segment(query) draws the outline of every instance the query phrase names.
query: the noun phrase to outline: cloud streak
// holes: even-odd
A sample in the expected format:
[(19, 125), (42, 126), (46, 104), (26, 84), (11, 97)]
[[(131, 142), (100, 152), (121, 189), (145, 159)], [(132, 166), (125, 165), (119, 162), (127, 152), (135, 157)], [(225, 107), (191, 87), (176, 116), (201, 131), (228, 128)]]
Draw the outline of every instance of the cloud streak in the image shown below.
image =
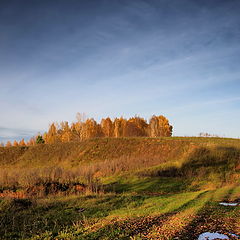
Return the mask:
[(23, 137), (26, 141), (27, 140), (36, 135), (36, 132), (28, 129), (18, 129), (14, 128), (0, 127), (0, 142), (4, 142), (5, 144), (8, 140), (12, 141), (16, 140), (18, 141), (22, 139)]

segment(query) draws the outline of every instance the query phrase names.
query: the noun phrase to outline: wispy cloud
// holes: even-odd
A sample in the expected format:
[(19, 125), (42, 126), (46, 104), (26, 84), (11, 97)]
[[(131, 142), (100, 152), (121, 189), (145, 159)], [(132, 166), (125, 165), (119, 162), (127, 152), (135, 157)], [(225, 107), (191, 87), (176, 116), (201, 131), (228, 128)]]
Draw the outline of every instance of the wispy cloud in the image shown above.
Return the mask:
[(32, 131), (28, 129), (18, 129), (14, 128), (0, 127), (0, 142), (5, 142), (9, 140), (13, 141), (14, 140), (18, 140), (18, 141), (23, 138), (26, 140), (32, 137), (37, 134), (35, 131)]
[[(75, 1), (71, 4), (64, 2), (58, 3), (58, 8), (51, 2), (40, 1), (36, 7), (31, 4), (20, 4), (14, 0), (14, 4), (0, 4), (0, 29), (4, 37), (0, 39), (0, 62), (1, 66), (0, 77), (0, 92), (1, 112), (0, 125), (20, 129), (46, 129), (51, 121), (73, 120), (76, 112), (86, 112), (89, 116), (97, 118), (107, 115), (113, 116), (140, 114), (148, 118), (150, 114), (164, 113), (173, 118), (183, 119), (206, 116), (206, 107), (212, 112), (214, 107), (221, 105), (223, 112), (227, 112), (231, 104), (231, 115), (237, 113), (240, 70), (239, 71), (240, 53), (239, 9), (240, 5), (237, 1), (211, 1), (173, 0), (170, 5), (167, 1), (111, 1)], [(194, 119), (195, 129), (204, 122)], [(179, 128), (175, 128), (176, 134)], [(176, 126), (178, 122), (174, 119)]]

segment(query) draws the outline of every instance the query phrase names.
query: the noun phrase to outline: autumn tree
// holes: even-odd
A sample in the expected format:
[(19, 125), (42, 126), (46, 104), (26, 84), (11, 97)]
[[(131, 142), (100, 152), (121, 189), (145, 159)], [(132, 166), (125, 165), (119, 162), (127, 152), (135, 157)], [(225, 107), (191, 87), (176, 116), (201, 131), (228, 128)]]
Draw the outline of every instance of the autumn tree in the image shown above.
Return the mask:
[(101, 127), (92, 117), (91, 119), (87, 119), (84, 125), (83, 133), (84, 139), (86, 139), (98, 137), (102, 137), (103, 135)]
[(72, 139), (75, 140), (80, 141), (86, 139), (86, 115), (83, 113), (77, 113), (76, 116), (77, 121), (76, 123), (72, 123), (71, 126)]
[(18, 146), (19, 145), (17, 141), (15, 140), (14, 139), (13, 146)]
[(80, 139), (80, 134), (81, 136), (79, 129), (80, 131), (80, 127), (78, 126), (78, 122), (76, 123), (72, 123), (70, 129), (72, 134), (72, 138), (74, 141), (78, 141), (82, 139)]
[[(59, 123), (52, 123), (49, 127), (48, 131), (43, 134), (29, 140), (27, 145), (33, 145), (43, 143), (48, 143), (50, 144), (59, 142), (80, 141), (87, 139), (99, 137), (134, 137), (149, 136), (153, 137), (170, 136), (172, 135), (172, 127), (169, 123), (168, 119), (162, 115), (158, 116), (152, 116), (148, 124), (145, 119), (138, 116), (133, 117), (128, 119), (122, 117), (116, 118), (112, 121), (109, 117), (102, 119), (100, 124), (96, 122), (93, 118), (86, 119), (85, 114), (77, 113), (77, 122), (73, 123), (69, 126), (69, 124), (67, 121)], [(18, 144), (15, 140), (14, 142), (14, 146), (20, 145), (24, 146), (26, 145), (23, 138)], [(6, 146), (11, 146), (11, 142), (8, 142)]]
[(37, 137), (34, 137), (30, 138), (26, 145), (29, 146), (33, 146), (37, 143), (36, 142)]
[(145, 119), (141, 118), (136, 116), (136, 117), (131, 118), (126, 122), (124, 130), (124, 134), (122, 135), (131, 137), (136, 136), (147, 136), (147, 129), (148, 125)]
[(172, 134), (172, 127), (169, 123), (168, 119), (162, 115), (158, 116), (153, 115), (150, 120), (149, 123), (149, 133), (150, 137), (164, 137), (171, 136)]
[(114, 126), (112, 121), (109, 117), (105, 119), (103, 118), (101, 121), (101, 126), (103, 134), (106, 137), (113, 137), (114, 131)]
[(19, 141), (19, 146), (26, 146), (25, 140), (23, 139)]
[(86, 122), (79, 122), (78, 120), (78, 122), (74, 124), (74, 132), (79, 140), (83, 140), (87, 138), (87, 127)]
[(8, 140), (5, 146), (7, 147), (11, 147), (12, 145), (13, 144), (9, 141)]
[(58, 142), (59, 139), (57, 133), (57, 128), (55, 123), (52, 123), (50, 126), (48, 131), (45, 137), (47, 138), (43, 140), (47, 141), (45, 142), (48, 143), (52, 144)]
[(115, 118), (114, 121), (113, 126), (114, 124), (114, 137), (118, 138), (119, 137), (123, 137), (124, 135), (124, 129), (126, 125), (127, 121), (122, 117), (120, 118)]
[(67, 121), (63, 122), (61, 122), (61, 133), (60, 131), (61, 136), (60, 137), (62, 142), (70, 142), (72, 139), (72, 134), (71, 130)]

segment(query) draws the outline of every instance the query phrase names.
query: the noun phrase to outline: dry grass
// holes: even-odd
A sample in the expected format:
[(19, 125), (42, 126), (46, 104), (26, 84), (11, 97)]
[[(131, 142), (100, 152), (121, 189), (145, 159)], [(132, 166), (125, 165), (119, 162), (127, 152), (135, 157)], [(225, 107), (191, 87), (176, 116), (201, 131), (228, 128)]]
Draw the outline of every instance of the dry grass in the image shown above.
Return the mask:
[(100, 138), (82, 142), (62, 143), (50, 145), (41, 145), (29, 147), (13, 147), (0, 149), (0, 189), (5, 190), (9, 190), (28, 189), (33, 186), (45, 185), (49, 183), (60, 185), (65, 184), (85, 184), (90, 192), (96, 192), (102, 189), (101, 179), (111, 176), (120, 175), (126, 172), (133, 173), (143, 177), (171, 177), (194, 178), (198, 182), (204, 178), (212, 181), (229, 182), (229, 183), (238, 181), (240, 174), (239, 170), (240, 160), (240, 140), (193, 138)]

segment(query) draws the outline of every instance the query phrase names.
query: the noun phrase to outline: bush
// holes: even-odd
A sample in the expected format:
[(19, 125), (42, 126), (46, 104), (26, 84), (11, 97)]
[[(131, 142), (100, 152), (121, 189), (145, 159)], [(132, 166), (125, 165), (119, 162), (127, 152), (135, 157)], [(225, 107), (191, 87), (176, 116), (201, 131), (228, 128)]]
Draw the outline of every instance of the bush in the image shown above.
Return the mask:
[(36, 140), (36, 144), (44, 144), (45, 142), (41, 135), (39, 135)]

